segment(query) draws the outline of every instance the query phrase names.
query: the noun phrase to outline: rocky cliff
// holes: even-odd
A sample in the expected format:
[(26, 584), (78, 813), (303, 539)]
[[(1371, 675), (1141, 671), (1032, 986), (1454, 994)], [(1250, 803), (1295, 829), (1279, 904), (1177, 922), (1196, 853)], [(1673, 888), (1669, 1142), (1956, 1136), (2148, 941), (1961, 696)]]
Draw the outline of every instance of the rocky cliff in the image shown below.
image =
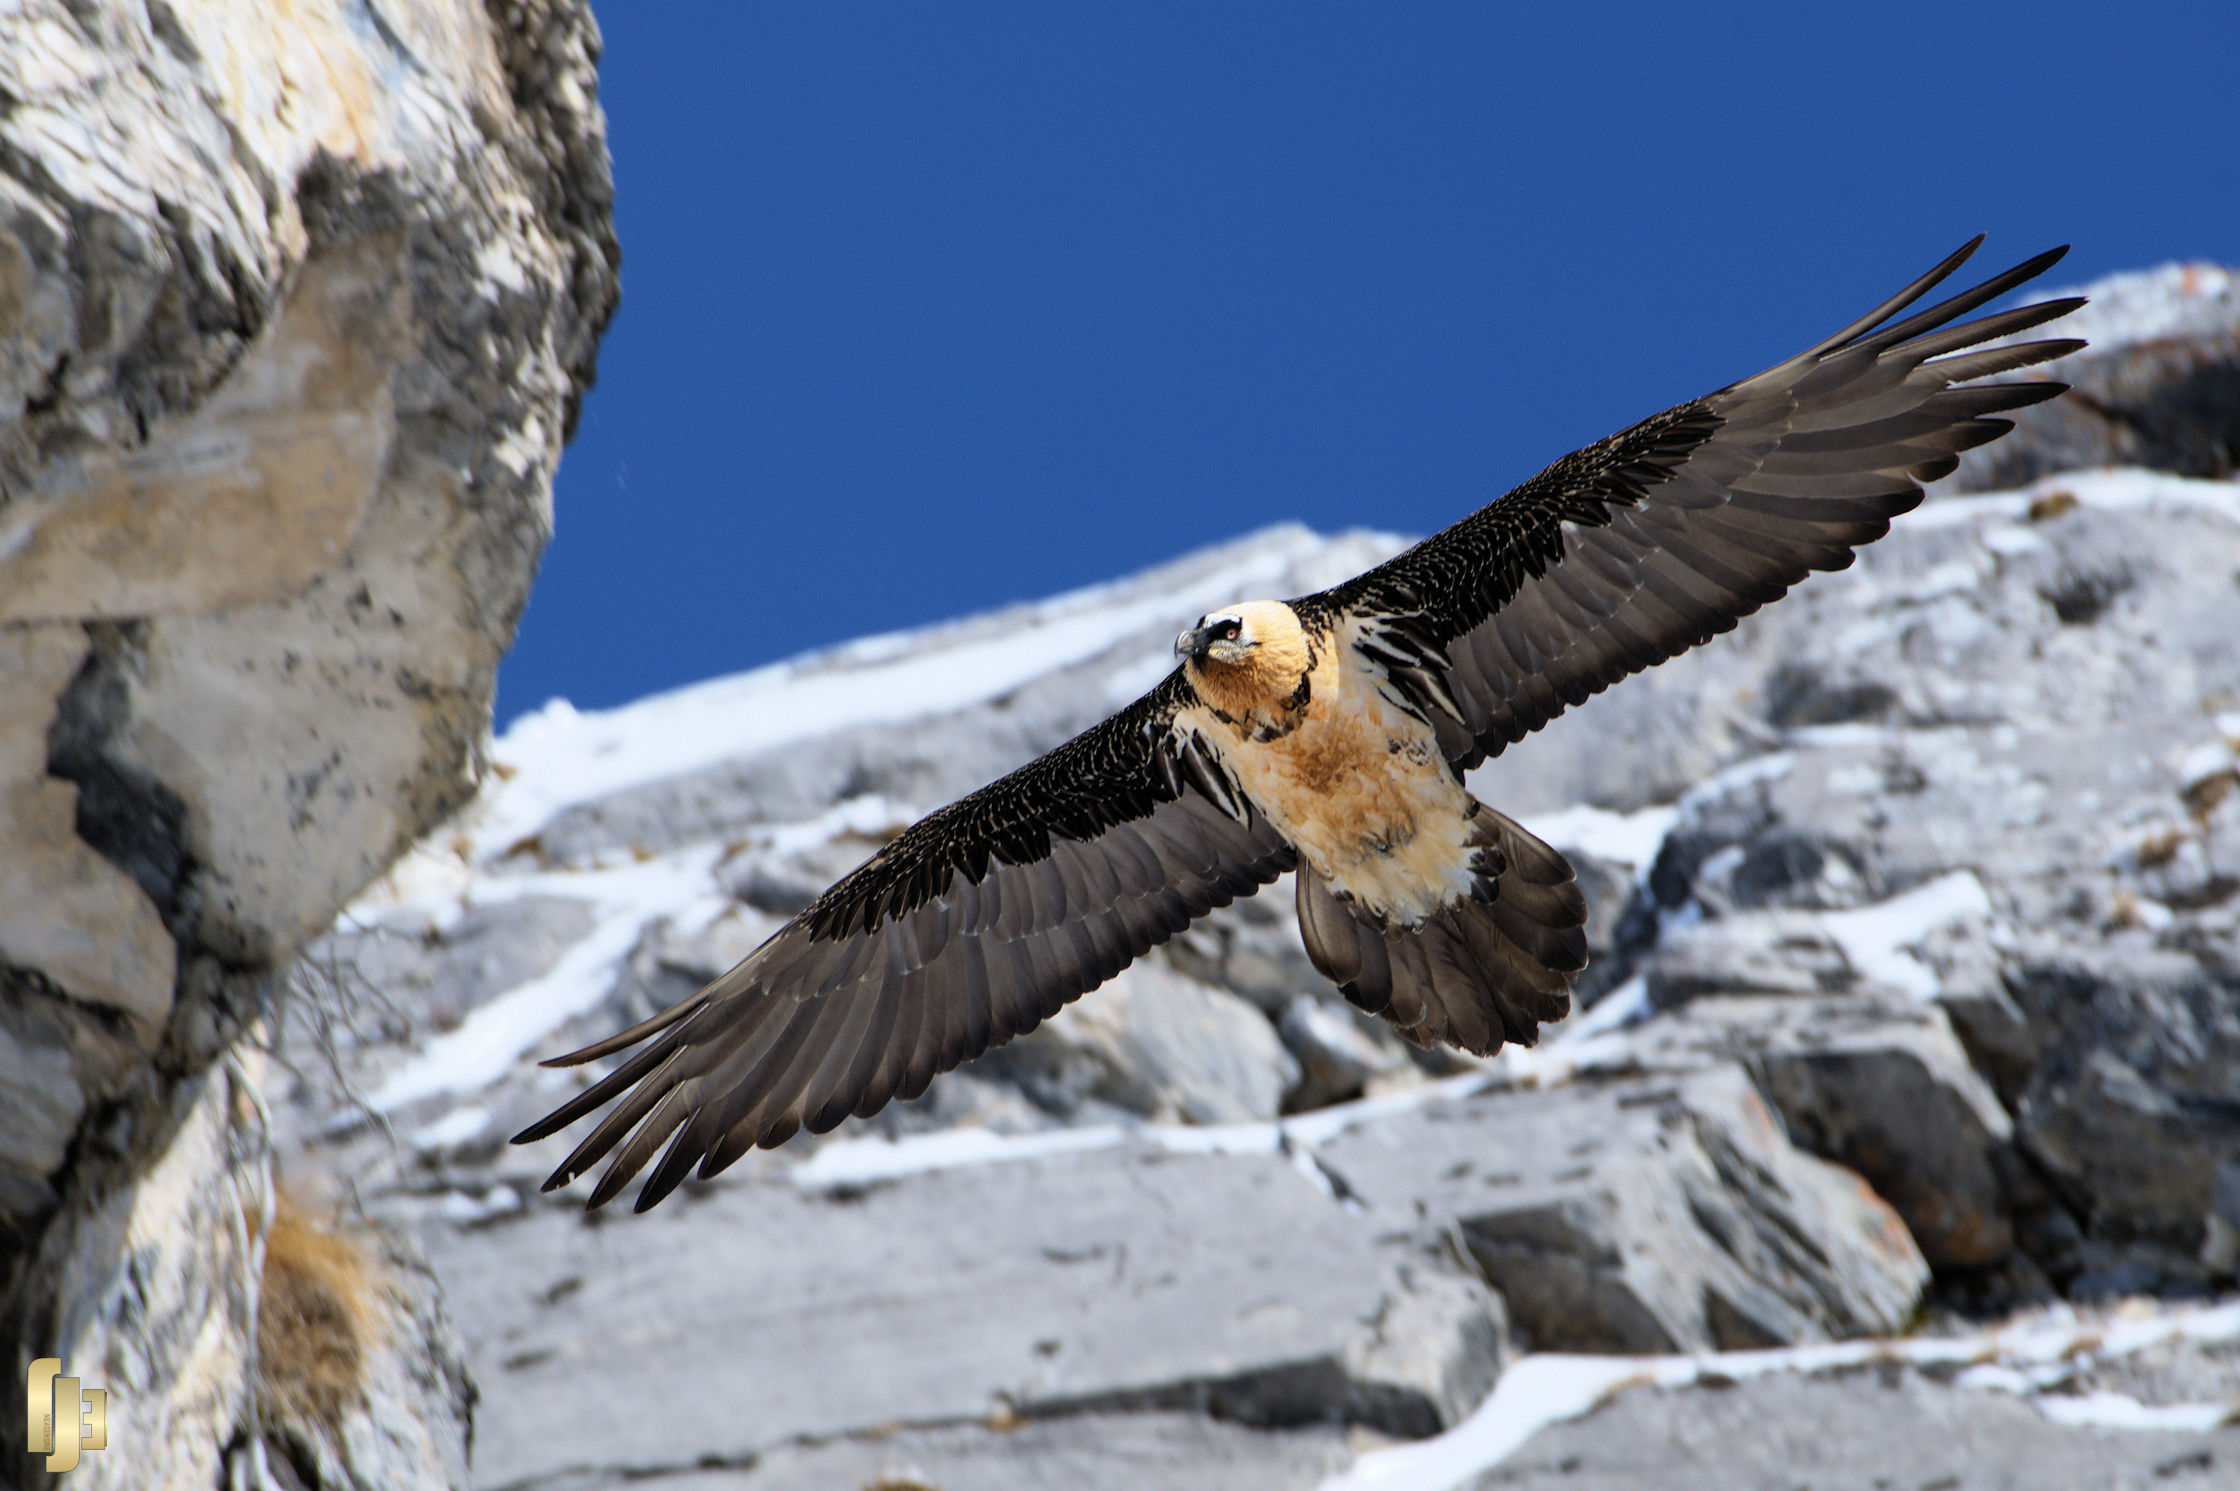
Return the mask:
[[(2240, 486), (2149, 469), (2059, 467), (2016, 491), (1940, 494), (1841, 575), (1822, 576), (1718, 642), (1604, 695), (1480, 770), (1473, 788), (1573, 854), (1596, 917), (1586, 1009), (1533, 1050), (1482, 1064), (1412, 1052), (1350, 1010), (1304, 961), (1282, 886), (1216, 915), (1044, 1026), (869, 1122), (746, 1161), (646, 1216), (582, 1214), (577, 1193), (538, 1194), (566, 1145), (511, 1149), (503, 1140), (586, 1077), (531, 1064), (682, 997), (913, 817), (1059, 742), (1159, 678), (1177, 626), (1222, 600), (1315, 589), (1393, 552), (1399, 538), (1275, 530), (1091, 591), (796, 660), (592, 716), (552, 703), (495, 743), (499, 775), (321, 942), (279, 1054), (298, 1076), (276, 1095), (290, 1173), (421, 1239), (479, 1382), (475, 1479), (499, 1487), (1199, 1486), (1634, 1484), (1655, 1465), (1722, 1487), (1781, 1470), (1920, 1469), (1912, 1484), (1989, 1485), (1983, 1467), (2024, 1466), (2031, 1486), (2100, 1486), (2125, 1475), (2215, 1485), (2240, 1463), (2240, 1308), (2230, 1305), (2240, 1217)], [(2228, 281), (2202, 270), (2097, 285), (2103, 339), (2195, 368), (2219, 355)], [(2064, 464), (2057, 438), (2033, 426), (2015, 445)]]
[[(0, 998), (0, 1334), (16, 1372), (43, 1354), (109, 1391), (111, 1450), (89, 1455), (71, 1485), (208, 1485), (265, 1454), (305, 1485), (462, 1482), (467, 1379), (426, 1347), (447, 1334), (404, 1238), (347, 1243), (376, 1282), (340, 1296), (266, 1247), (275, 1217), (257, 1042), (298, 953), (364, 885), (476, 791), (493, 681), (550, 529), (551, 477), (616, 294), (616, 251), (589, 10), (570, 0), (299, 5), (30, 2), (7, 7), (0, 57)], [(260, 1292), (273, 1361), (290, 1340), (289, 1314), (341, 1309), (362, 1328), (362, 1374), (389, 1396), (324, 1398), (316, 1413), (255, 1389)], [(44, 1481), (15, 1416), (0, 1416), (7, 1474)]]

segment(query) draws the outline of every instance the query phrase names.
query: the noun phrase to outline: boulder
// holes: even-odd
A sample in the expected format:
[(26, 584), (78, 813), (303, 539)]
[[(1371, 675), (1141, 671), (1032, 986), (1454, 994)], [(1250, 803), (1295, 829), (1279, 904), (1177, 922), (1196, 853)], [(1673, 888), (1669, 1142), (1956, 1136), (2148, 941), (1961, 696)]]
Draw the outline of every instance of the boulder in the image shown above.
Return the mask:
[(1013, 1083), (1048, 1111), (1070, 1117), (1087, 1103), (1148, 1119), (1213, 1124), (1272, 1118), (1300, 1081), (1301, 1067), (1265, 1017), (1239, 996), (1175, 973), (1160, 959), (1137, 962), (1090, 996), (1069, 1005), (1026, 1035), (985, 1055), (966, 1069), (972, 1075)]
[(1345, 1005), (1303, 994), (1295, 996), (1278, 1023), (1278, 1034), (1299, 1065), (1300, 1078), (1283, 1098), (1286, 1111), (1304, 1111), (1382, 1091), (1413, 1085), (1423, 1080), (1423, 1070), (1387, 1024)]
[[(411, 1240), (391, 1230), (321, 1225), (297, 1211), (284, 1195), (265, 1237), (256, 1370), (258, 1408), (269, 1425), (261, 1443), (268, 1475), (291, 1472), (306, 1485), (330, 1491), (389, 1491), (395, 1487), (465, 1489), (470, 1483), (467, 1460), (476, 1390), (466, 1372), (463, 1348), (443, 1309), (440, 1284)], [(237, 1444), (229, 1452), (231, 1474), (245, 1477), (250, 1448)]]
[(2009, 1116), (1971, 1064), (1939, 1007), (1885, 996), (1846, 996), (1803, 1000), (1703, 999), (1641, 1033), (1659, 1051), (1679, 1046), (1742, 1062), (1798, 1147), (1856, 1172), (1902, 1217), (1926, 1261), (1935, 1269), (1988, 1267), (2004, 1262), (2014, 1244), (2010, 1219), (2017, 1167)]
[[(134, 1455), (88, 1455), (73, 1478), (104, 1491), (221, 1484), (230, 1444), (241, 1431), (248, 1402), (250, 1282), (257, 1277), (256, 1236), (268, 1193), (257, 1161), (258, 1127), (243, 1076), (219, 1069), (171, 1089), (179, 1106), (161, 1157), (129, 1186), (110, 1191), (78, 1228), (87, 1241), (63, 1258), (54, 1294), (74, 1307), (52, 1351), (74, 1375), (108, 1392), (108, 1435), (113, 1446), (136, 1445)], [(464, 1418), (430, 1426), (464, 1450)]]
[(1250, 1001), (1271, 1019), (1278, 1019), (1302, 993), (1338, 1003), (1343, 998), (1312, 964), (1297, 929), (1294, 877), (1287, 874), (1254, 895), (1217, 910), (1182, 932), (1163, 951), (1178, 970), (1204, 982), (1220, 986)]
[[(2231, 488), (2082, 474), (2035, 498), (1954, 499), (1867, 552), (1839, 584), (1812, 587), (1751, 623), (1778, 637), (1763, 703), (1773, 749), (1689, 789), (1650, 875), (1661, 940), (1646, 965), (1651, 1003), (1667, 1007), (1718, 993), (1894, 989), (1937, 1001), (2015, 1123), (2016, 1143), (1991, 1148), (2013, 1236), (2038, 1265), (2069, 1289), (2202, 1288), (2217, 1276), (2206, 1253), (2215, 1172), (2234, 1154), (2226, 1112), (2240, 1096), (2228, 1016), (2240, 978), (2228, 852), (2240, 827), (2230, 705), (2240, 697), (2240, 598), (2229, 578), (2240, 557), (2240, 505)], [(1901, 1203), (1941, 1268), (1999, 1251), (1999, 1226), (1976, 1230), (1977, 1242), (1940, 1241), (1919, 1197)], [(1870, 1175), (1894, 1202), (1913, 1184), (1857, 1144), (1826, 1146), (1800, 1121), (1799, 1140)], [(1933, 917), (1934, 887), (1959, 887)], [(1939, 1195), (1958, 1173), (1936, 1161)], [(1965, 1193), (1985, 1196), (1980, 1168)]]
[(1794, 1149), (1740, 1067), (1724, 1065), (1689, 1073), (1496, 1092), (1359, 1127), (1321, 1147), (1316, 1158), (1374, 1213), (1447, 1225), (1506, 1301), (1513, 1326), (1538, 1351), (1650, 1353), (1753, 1347), (1893, 1332), (1904, 1323), (1928, 1278), (1927, 1268), (1900, 1219), (1855, 1176)]
[(1757, 912), (1695, 922), (1665, 938), (1650, 958), (1645, 973), (1648, 1000), (1653, 1008), (1666, 1011), (1703, 996), (1742, 994), (1801, 996), (1844, 990), (1857, 979), (1838, 942), (1818, 918), (1799, 912)]
[(2240, 1158), (2240, 980), (2181, 952), (2156, 948), (2148, 934), (2133, 930), (2098, 946), (2033, 941), (2015, 949), (2005, 967), (2005, 988), (2033, 1033), (2038, 1054), (2016, 1100), (2018, 1138), (2084, 1224), (2086, 1245), (2073, 1286), (2091, 1294), (2176, 1286), (2198, 1288), (2216, 1276), (2210, 1242), (2218, 1170)]

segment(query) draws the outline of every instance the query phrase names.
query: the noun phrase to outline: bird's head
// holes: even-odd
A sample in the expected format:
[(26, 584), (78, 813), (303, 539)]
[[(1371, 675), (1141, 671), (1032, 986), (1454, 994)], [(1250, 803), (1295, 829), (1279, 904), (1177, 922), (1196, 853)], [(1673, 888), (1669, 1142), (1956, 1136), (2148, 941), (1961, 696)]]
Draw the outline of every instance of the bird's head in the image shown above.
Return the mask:
[(1176, 638), (1175, 653), (1200, 691), (1265, 693), (1276, 699), (1291, 694), (1312, 664), (1303, 629), (1291, 607), (1280, 601), (1248, 601), (1206, 615)]
[(1264, 642), (1254, 627), (1246, 606), (1240, 606), (1202, 616), (1194, 626), (1183, 631), (1175, 641), (1176, 658), (1203, 666), (1208, 660), (1227, 666), (1241, 665)]

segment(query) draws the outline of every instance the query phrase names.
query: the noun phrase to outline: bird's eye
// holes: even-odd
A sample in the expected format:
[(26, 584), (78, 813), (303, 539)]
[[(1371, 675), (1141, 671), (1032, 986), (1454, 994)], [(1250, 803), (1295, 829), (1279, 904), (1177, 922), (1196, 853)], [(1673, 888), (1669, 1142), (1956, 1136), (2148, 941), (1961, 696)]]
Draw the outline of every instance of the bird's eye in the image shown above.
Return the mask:
[(1237, 640), (1241, 634), (1241, 623), (1233, 619), (1224, 622), (1220, 629), (1220, 636), (1226, 640)]

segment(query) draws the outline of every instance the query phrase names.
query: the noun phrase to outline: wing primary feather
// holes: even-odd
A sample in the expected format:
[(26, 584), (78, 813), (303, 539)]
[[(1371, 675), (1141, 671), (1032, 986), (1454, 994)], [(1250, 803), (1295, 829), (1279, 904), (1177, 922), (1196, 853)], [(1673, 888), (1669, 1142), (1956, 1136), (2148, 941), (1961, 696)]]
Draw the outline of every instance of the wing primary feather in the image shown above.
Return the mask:
[[(1917, 366), (1930, 365), (1943, 376), (1950, 378), (1943, 365), (1931, 365), (1930, 360), (1994, 339), (2015, 335), (2067, 315), (2088, 303), (2084, 297), (2068, 297), (2033, 303), (1911, 338), (1883, 354), (1886, 358), (1896, 352)], [(2085, 344), (2075, 341), (2072, 348), (2080, 348)]]
[(2089, 344), (2079, 339), (2050, 339), (2043, 341), (1991, 348), (1959, 354), (1924, 364), (1923, 368), (1955, 385), (1976, 378), (1994, 376), (2066, 357), (2084, 349)]
[(1866, 344), (1881, 347), (1898, 346), (1921, 332), (1932, 330), (2004, 294), (2059, 262), (2070, 251), (2066, 244), (2039, 254), (1969, 290), (1960, 293), (1896, 324), (1881, 328), (1866, 340)]
[(588, 1209), (597, 1210), (611, 1201), (643, 1167), (653, 1153), (687, 1117), (690, 1111), (690, 1092), (688, 1086), (680, 1085), (663, 1091), (650, 1112), (608, 1162), (587, 1203)]
[(686, 1053), (680, 1050), (671, 1053), (649, 1078), (640, 1082), (548, 1176), (541, 1189), (547, 1193), (573, 1182), (594, 1165), (673, 1089), (667, 1079)]
[(1926, 273), (1870, 312), (1792, 359), (1782, 366), (1804, 364), (1869, 332), (1916, 301), (1962, 266), (1984, 242), (1986, 235), (1980, 233)]
[(815, 1033), (843, 1014), (848, 1005), (839, 1000), (800, 1001), (766, 1048), (760, 1051), (726, 1093), (704, 1105), (682, 1137), (684, 1143), (674, 1146), (640, 1192), (634, 1210), (644, 1211), (669, 1194), (702, 1155), (725, 1135), (771, 1106), (788, 1104), (798, 1090), (797, 1076), (805, 1064), (814, 1065), (818, 1050)]
[(539, 1061), (539, 1067), (562, 1068), (582, 1065), (627, 1048), (672, 1025), (698, 1010), (709, 999), (709, 989), (705, 989), (614, 1035), (574, 1051)]
[(680, 1029), (643, 1048), (614, 1070), (514, 1136), (511, 1143), (524, 1144), (540, 1140), (568, 1126), (643, 1078), (671, 1056), (680, 1047), (685, 1032)]

